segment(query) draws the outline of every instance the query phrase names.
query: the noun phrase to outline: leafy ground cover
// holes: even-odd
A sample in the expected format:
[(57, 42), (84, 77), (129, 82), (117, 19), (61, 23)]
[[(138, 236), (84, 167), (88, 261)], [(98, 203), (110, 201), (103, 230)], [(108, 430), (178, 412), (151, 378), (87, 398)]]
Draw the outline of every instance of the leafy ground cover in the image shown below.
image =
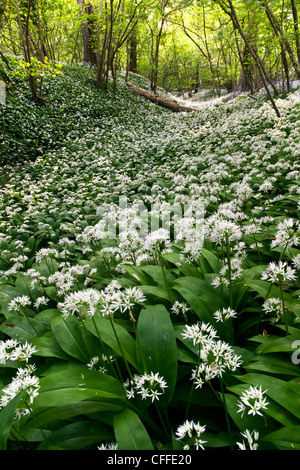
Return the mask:
[[(18, 82), (19, 91), (10, 95), (1, 110), (4, 130), (0, 140), (6, 164), (0, 192), (0, 305), (1, 309), (0, 378), (0, 449), (116, 449), (127, 450), (176, 449), (300, 449), (299, 322), (300, 317), (299, 288), (300, 251), (299, 246), (299, 161), (300, 149), (299, 92), (276, 101), (282, 116), (278, 119), (262, 94), (253, 98), (243, 95), (231, 101), (221, 98), (207, 103), (194, 114), (175, 114), (136, 97), (124, 86), (105, 91), (96, 87), (86, 66), (63, 67), (63, 74), (45, 81), (43, 95), (49, 101), (35, 106), (23, 81)], [(188, 209), (182, 218), (172, 217), (181, 208)], [(140, 86), (147, 86), (140, 77), (130, 76)]]

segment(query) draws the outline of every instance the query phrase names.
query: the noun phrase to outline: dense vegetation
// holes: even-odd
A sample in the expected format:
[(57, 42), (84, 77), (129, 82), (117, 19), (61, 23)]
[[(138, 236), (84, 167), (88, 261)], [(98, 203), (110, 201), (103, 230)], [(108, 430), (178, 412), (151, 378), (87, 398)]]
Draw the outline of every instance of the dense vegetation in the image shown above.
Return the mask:
[[(4, 0), (0, 6), (0, 75), (6, 85), (6, 101), (0, 105), (0, 450), (8, 450), (229, 450), (300, 450), (300, 301), (300, 224), (300, 163), (300, 94), (297, 88), (299, 43), (296, 2), (171, 1), (63, 2)], [(141, 88), (189, 105), (196, 112), (174, 113), (137, 96), (126, 86), (127, 80)], [(189, 102), (173, 96), (181, 88)]]
[[(2, 143), (10, 156), (17, 152), (12, 144), (18, 129), (25, 129), (16, 142), (27, 160), (20, 166), (8, 165), (6, 182), (1, 191), (1, 403), (1, 447), (13, 449), (69, 449), (107, 447), (125, 449), (237, 448), (241, 446), (263, 449), (299, 449), (299, 437), (299, 291), (299, 93), (277, 101), (282, 117), (278, 118), (261, 92), (254, 101), (248, 93), (228, 102), (225, 97), (206, 102), (193, 114), (174, 114), (134, 95), (120, 83), (117, 89), (100, 90), (90, 78), (87, 66), (64, 67), (61, 74), (48, 80), (45, 90), (50, 102), (35, 108), (26, 82), (2, 107), (6, 133)], [(174, 238), (174, 223), (141, 236), (142, 205), (149, 217), (162, 219), (175, 205), (204, 208), (203, 220), (187, 215), (181, 220), (181, 233)], [(115, 219), (119, 229), (114, 238), (105, 232)], [(136, 75), (137, 82), (147, 88), (148, 84)], [(30, 161), (30, 148), (36, 152), (34, 162)], [(127, 197), (126, 205), (120, 204), (120, 196)]]

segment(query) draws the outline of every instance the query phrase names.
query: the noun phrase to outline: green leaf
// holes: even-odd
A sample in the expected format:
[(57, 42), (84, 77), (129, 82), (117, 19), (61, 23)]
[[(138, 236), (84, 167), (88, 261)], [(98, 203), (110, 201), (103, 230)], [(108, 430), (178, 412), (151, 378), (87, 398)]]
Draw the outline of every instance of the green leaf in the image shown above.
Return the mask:
[(253, 340), (251, 341), (262, 339), (261, 337), (263, 336), (263, 343), (257, 348), (256, 353), (259, 354), (263, 354), (277, 352), (295, 352), (295, 347), (294, 345), (296, 341), (300, 341), (300, 330), (299, 333), (281, 337), (274, 335), (268, 336), (270, 335), (261, 335), (250, 339)]
[(171, 274), (169, 270), (165, 268), (160, 267), (162, 266), (148, 265), (150, 266), (143, 266), (141, 267), (142, 271), (149, 275), (160, 287), (166, 288), (171, 282), (175, 280), (175, 277)]
[(72, 316), (68, 316), (66, 319), (61, 316), (57, 316), (52, 319), (51, 323), (51, 327), (54, 334), (55, 338), (60, 346), (66, 353), (75, 358), (83, 362), (88, 362), (89, 358), (87, 354), (81, 332), (82, 327), (76, 317)]
[(247, 370), (258, 370), (274, 374), (288, 375), (295, 376), (299, 376), (299, 367), (291, 363), (289, 359), (284, 360), (279, 358), (268, 355), (269, 356), (263, 356), (259, 355), (256, 360), (243, 366)]
[(206, 281), (198, 278), (186, 276), (175, 281), (172, 286), (173, 289), (179, 292), (202, 321), (214, 323), (213, 314), (219, 309), (227, 306), (222, 296)]
[(50, 448), (59, 446), (61, 449), (70, 450), (88, 449), (102, 441), (109, 441), (114, 440), (114, 434), (111, 428), (104, 424), (98, 421), (86, 420), (69, 424), (56, 431), (41, 444), (38, 446), (37, 450), (47, 450)]
[(25, 390), (23, 390), (10, 401), (0, 412), (0, 450), (7, 450), (7, 442), (15, 417), (15, 412), (18, 405), (22, 398), (25, 393)]
[(150, 438), (142, 422), (138, 416), (131, 410), (126, 409), (119, 413), (114, 416), (113, 422), (115, 435), (119, 450), (153, 450), (154, 447)]
[(300, 426), (292, 426), (288, 427), (284, 427), (267, 435), (263, 437), (263, 441), (271, 442), (274, 446), (281, 450), (300, 450)]
[(239, 376), (235, 376), (242, 382), (250, 384), (254, 386), (261, 386), (263, 391), (266, 390), (266, 395), (271, 398), (291, 413), (296, 417), (300, 419), (300, 384), (292, 382), (293, 381), (288, 382), (275, 377), (259, 374), (250, 373), (245, 375)]
[(174, 330), (169, 313), (163, 305), (156, 305), (154, 306), (148, 306), (141, 311), (138, 321), (137, 328), (137, 360), (138, 368), (141, 373), (146, 372), (158, 372), (166, 380), (168, 387), (161, 398), (168, 401), (172, 398), (176, 384), (177, 374), (177, 348)]
[[(40, 393), (35, 399), (33, 405), (34, 409), (45, 407), (53, 407), (69, 405), (80, 402), (84, 400), (89, 400), (94, 399), (100, 402), (105, 402), (120, 405), (120, 401), (126, 400), (126, 393), (123, 385), (116, 379), (108, 375), (102, 374), (96, 371), (81, 367), (73, 367), (72, 369), (55, 372), (45, 377), (40, 380)], [(78, 407), (78, 414), (80, 414), (80, 407)]]
[(70, 359), (70, 356), (64, 352), (58, 343), (54, 336), (52, 331), (49, 331), (42, 336), (38, 338), (33, 338), (31, 342), (32, 345), (36, 346), (37, 350), (36, 356), (44, 357), (54, 357), (67, 360)]
[(86, 319), (84, 322), (85, 327), (92, 333), (96, 336), (98, 336), (98, 331), (101, 336), (101, 340), (107, 345), (120, 355), (124, 354), (127, 361), (135, 367), (136, 367), (136, 347), (134, 338), (130, 334), (127, 330), (125, 330), (122, 326), (115, 322), (114, 321), (114, 326), (119, 341), (122, 347), (122, 352), (121, 350), (113, 329), (109, 319), (96, 316), (92, 319)]

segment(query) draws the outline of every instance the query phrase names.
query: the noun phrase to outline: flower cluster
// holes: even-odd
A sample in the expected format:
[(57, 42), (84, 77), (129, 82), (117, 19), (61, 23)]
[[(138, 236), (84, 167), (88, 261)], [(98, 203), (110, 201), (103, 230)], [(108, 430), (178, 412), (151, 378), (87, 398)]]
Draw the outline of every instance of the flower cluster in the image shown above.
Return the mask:
[(182, 442), (184, 450), (194, 450), (192, 449), (198, 450), (200, 449), (205, 450), (203, 445), (208, 442), (202, 439), (202, 436), (206, 429), (206, 425), (201, 426), (199, 422), (195, 423), (194, 421), (190, 421), (186, 420), (183, 424), (178, 427), (175, 433), (176, 439)]
[(77, 314), (82, 317), (93, 317), (97, 311), (101, 312), (102, 316), (107, 316), (112, 315), (118, 310), (122, 313), (129, 311), (130, 318), (134, 320), (131, 310), (137, 303), (145, 302), (146, 298), (140, 289), (135, 287), (127, 288), (123, 291), (121, 291), (121, 286), (118, 282), (112, 281), (104, 290), (100, 291), (93, 288), (89, 288), (68, 294), (65, 298), (63, 302), (58, 303), (58, 308), (63, 314), (65, 318), (70, 314)]
[(31, 358), (33, 354), (37, 352), (36, 347), (32, 345), (27, 342), (24, 344), (19, 343), (16, 339), (9, 339), (8, 340), (0, 342), (0, 364), (5, 364), (7, 360), (13, 361), (24, 362), (22, 361), (28, 362), (29, 358)]
[(2, 394), (0, 398), (0, 408), (4, 407), (17, 395), (22, 391), (26, 391), (26, 396), (23, 400), (26, 405), (22, 408), (18, 408), (16, 411), (16, 415), (19, 416), (30, 413), (31, 410), (29, 405), (33, 403), (34, 398), (39, 394), (39, 390), (40, 386), (38, 377), (34, 375), (35, 369), (35, 365), (28, 365), (24, 368), (18, 368), (17, 373), (9, 385), (2, 389)]
[(197, 388), (201, 388), (204, 383), (208, 382), (217, 377), (222, 377), (225, 371), (235, 371), (242, 363), (239, 356), (238, 356), (230, 345), (224, 341), (215, 339), (217, 338), (216, 330), (209, 324), (206, 324), (202, 322), (191, 326), (186, 326), (183, 335), (182, 333), (183, 338), (193, 340), (194, 345), (199, 345), (199, 363), (196, 368), (192, 370), (192, 378)]
[(247, 410), (248, 414), (253, 416), (257, 414), (262, 416), (261, 410), (267, 409), (268, 402), (266, 401), (266, 397), (262, 396), (267, 392), (262, 390), (261, 385), (260, 387), (250, 385), (250, 386), (247, 390), (243, 392), (238, 403), (238, 412), (240, 412), (242, 417)]
[(129, 379), (123, 384), (126, 390), (127, 398), (131, 399), (139, 395), (143, 400), (151, 397), (152, 404), (155, 400), (159, 400), (159, 397), (164, 394), (165, 390), (168, 386), (164, 378), (159, 375), (159, 373), (155, 373), (151, 372), (150, 374), (145, 373), (141, 375), (134, 375), (133, 379)]
[(242, 443), (237, 442), (238, 450), (257, 450), (259, 446), (257, 441), (259, 440), (259, 432), (258, 432), (254, 430), (251, 432), (247, 429), (240, 435), (245, 438), (246, 442), (245, 443), (244, 439)]

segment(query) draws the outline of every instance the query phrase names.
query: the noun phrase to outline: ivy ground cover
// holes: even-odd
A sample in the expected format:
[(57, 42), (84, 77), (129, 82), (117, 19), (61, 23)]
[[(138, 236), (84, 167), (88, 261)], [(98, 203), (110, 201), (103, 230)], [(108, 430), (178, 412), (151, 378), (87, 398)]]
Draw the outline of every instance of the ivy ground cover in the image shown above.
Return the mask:
[[(0, 448), (18, 450), (92, 449), (149, 450), (288, 450), (300, 450), (300, 336), (299, 163), (300, 147), (299, 94), (295, 92), (276, 101), (282, 117), (278, 119), (262, 95), (207, 102), (194, 114), (174, 114), (132, 95), (120, 82), (118, 89), (97, 89), (86, 66), (63, 67), (63, 73), (44, 83), (45, 104), (34, 105), (24, 82), (18, 84), (20, 91), (9, 96), (1, 110), (4, 129), (1, 139), (5, 165), (1, 177), (0, 206)], [(129, 77), (141, 86), (142, 77)]]

